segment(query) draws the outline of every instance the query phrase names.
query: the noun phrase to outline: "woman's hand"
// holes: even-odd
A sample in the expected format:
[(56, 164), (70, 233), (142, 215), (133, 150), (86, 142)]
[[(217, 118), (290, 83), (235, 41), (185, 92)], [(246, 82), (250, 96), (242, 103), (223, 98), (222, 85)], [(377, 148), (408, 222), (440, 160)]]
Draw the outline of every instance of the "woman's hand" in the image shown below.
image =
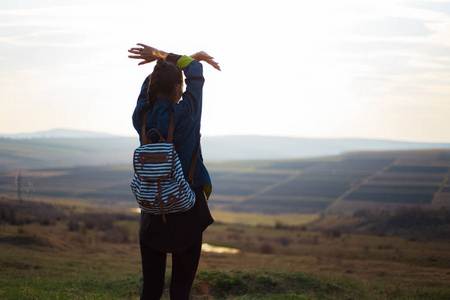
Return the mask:
[(220, 67), (218, 63), (214, 61), (214, 57), (213, 57), (209, 55), (205, 52), (203, 50), (192, 55), (190, 55), (190, 57), (198, 61), (205, 61), (216, 69), (220, 71), (221, 71)]
[(143, 47), (141, 48), (132, 48), (127, 51), (129, 52), (136, 55), (130, 55), (127, 57), (134, 59), (144, 59), (137, 65), (143, 65), (154, 61), (158, 59), (164, 59), (167, 57), (168, 53), (146, 45), (138, 43), (137, 45)]

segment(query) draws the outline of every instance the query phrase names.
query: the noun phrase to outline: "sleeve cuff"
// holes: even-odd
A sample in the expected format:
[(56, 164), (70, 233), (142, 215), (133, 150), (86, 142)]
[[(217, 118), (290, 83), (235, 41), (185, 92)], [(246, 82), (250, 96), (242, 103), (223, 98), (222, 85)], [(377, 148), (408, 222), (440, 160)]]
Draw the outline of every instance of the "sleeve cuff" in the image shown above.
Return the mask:
[(211, 194), (212, 190), (212, 185), (210, 184), (205, 184), (203, 187), (203, 189), (205, 193), (206, 199), (208, 200)]
[(166, 61), (174, 64), (177, 64), (177, 61), (182, 57), (181, 55), (177, 55), (172, 53), (169, 53), (166, 58)]

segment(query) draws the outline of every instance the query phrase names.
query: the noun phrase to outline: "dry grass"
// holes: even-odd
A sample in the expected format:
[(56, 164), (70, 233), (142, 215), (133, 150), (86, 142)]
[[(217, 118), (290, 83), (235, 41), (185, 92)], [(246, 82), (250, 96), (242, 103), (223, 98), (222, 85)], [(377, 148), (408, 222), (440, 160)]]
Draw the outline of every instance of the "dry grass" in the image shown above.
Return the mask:
[(214, 218), (217, 222), (233, 224), (240, 224), (252, 226), (262, 225), (265, 226), (274, 226), (278, 223), (282, 223), (288, 225), (301, 225), (309, 223), (315, 220), (319, 217), (317, 214), (290, 214), (268, 215), (257, 214), (247, 213), (237, 213), (226, 211), (222, 211), (214, 210), (213, 212)]
[[(249, 215), (252, 224), (259, 224), (259, 226), (219, 223), (210, 226), (204, 234), (204, 242), (214, 245), (237, 248), (242, 251), (238, 254), (203, 253), (200, 262), (199, 270), (224, 272), (231, 274), (246, 272), (264, 275), (275, 282), (287, 274), (307, 274), (324, 278), (336, 278), (340, 280), (349, 280), (364, 289), (372, 290), (377, 287), (383, 291), (383, 296), (378, 299), (391, 299), (417, 289), (426, 290), (438, 289), (444, 293), (449, 293), (448, 282), (450, 274), (450, 247), (449, 243), (433, 242), (416, 242), (396, 237), (388, 237), (321, 231), (310, 231), (307, 226), (301, 226), (309, 216), (297, 216), (298, 226), (291, 226), (285, 223), (269, 221), (263, 227), (261, 220), (267, 216)], [(128, 299), (138, 299), (141, 273), (140, 257), (137, 236), (138, 222), (130, 220), (115, 221), (114, 225), (126, 229), (128, 242), (112, 243), (104, 238), (105, 232), (95, 227), (91, 229), (84, 227), (81, 220), (79, 230), (69, 231), (68, 220), (63, 220), (47, 226), (42, 226), (34, 223), (18, 226), (0, 225), (0, 277), (2, 281), (23, 288), (25, 283), (32, 292), (47, 285), (35, 280), (44, 278), (52, 282), (66, 282), (70, 286), (61, 289), (68, 292), (79, 284), (94, 284), (97, 293), (103, 289), (107, 282), (118, 282), (125, 285), (120, 292)], [(322, 222), (329, 225), (335, 222), (352, 223), (344, 217), (335, 217)], [(213, 295), (206, 296), (199, 292), (195, 299), (215, 299)], [(227, 216), (236, 224), (235, 213)], [(395, 290), (394, 296), (386, 296), (389, 290)], [(99, 296), (95, 299), (116, 298), (111, 296)], [(169, 258), (167, 269), (170, 274), (171, 262)], [(357, 299), (356, 293), (347, 299)], [(21, 299), (18, 295), (12, 299)], [(77, 296), (72, 299), (83, 299)], [(216, 219), (221, 219), (217, 213)]]

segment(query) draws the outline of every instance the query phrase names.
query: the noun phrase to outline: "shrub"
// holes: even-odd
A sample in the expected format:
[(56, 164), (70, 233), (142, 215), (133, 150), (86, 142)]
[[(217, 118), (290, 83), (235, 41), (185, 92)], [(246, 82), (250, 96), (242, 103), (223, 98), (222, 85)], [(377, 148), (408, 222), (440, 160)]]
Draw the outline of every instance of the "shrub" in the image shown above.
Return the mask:
[(275, 240), (283, 246), (286, 247), (290, 245), (293, 241), (294, 240), (284, 237), (282, 237)]
[(382, 245), (378, 245), (378, 249), (382, 250), (386, 250), (393, 249), (393, 245), (391, 244), (386, 244)]
[(127, 228), (123, 226), (115, 226), (115, 227), (105, 232), (105, 233), (102, 238), (102, 241), (106, 242), (115, 243), (127, 243), (130, 241), (129, 236), (129, 232)]
[(273, 253), (273, 248), (270, 243), (265, 243), (263, 244), (262, 244), (260, 248), (260, 252), (264, 254), (269, 254)]
[(325, 230), (327, 231), (323, 231), (322, 234), (324, 237), (331, 238), (337, 238), (341, 237), (341, 231), (339, 230)]
[(78, 231), (79, 229), (79, 225), (77, 221), (73, 219), (70, 219), (67, 225), (68, 226), (68, 230), (71, 231)]
[(83, 221), (87, 229), (91, 229), (89, 230), (95, 229), (103, 231), (107, 231), (113, 228), (114, 226), (114, 220), (117, 216), (109, 214), (103, 213), (90, 213), (86, 214), (83, 214), (79, 216)]
[(0, 223), (6, 223), (12, 225), (21, 225), (33, 223), (39, 223), (42, 225), (54, 225), (56, 220), (64, 219), (64, 214), (53, 206), (51, 205), (37, 202), (27, 201), (18, 201), (4, 198), (0, 200)]

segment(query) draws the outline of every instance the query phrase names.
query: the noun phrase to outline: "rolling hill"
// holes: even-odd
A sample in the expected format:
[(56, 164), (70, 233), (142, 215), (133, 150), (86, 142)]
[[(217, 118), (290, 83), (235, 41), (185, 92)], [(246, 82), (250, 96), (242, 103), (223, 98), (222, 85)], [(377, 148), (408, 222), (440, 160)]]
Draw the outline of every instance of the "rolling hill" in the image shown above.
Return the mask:
[[(402, 207), (412, 207), (433, 208), (450, 207), (450, 151), (445, 150), (419, 151), (357, 152), (331, 157), (297, 160), (271, 160), (219, 161), (207, 163), (213, 183), (213, 194), (209, 203), (211, 208), (217, 210), (244, 213), (281, 214), (291, 213), (310, 214), (324, 213), (339, 214), (351, 214), (358, 210), (392, 210)], [(10, 197), (17, 197), (19, 184), (22, 199), (65, 199), (69, 201), (92, 203), (101, 206), (130, 209), (137, 207), (129, 185), (133, 174), (132, 166), (128, 164), (123, 166), (83, 166), (67, 168), (48, 168), (36, 170), (12, 171), (0, 171), (0, 194)]]
[[(0, 135), (0, 170), (22, 170), (48, 168), (64, 168), (78, 166), (93, 166), (130, 164), (133, 151), (138, 145), (137, 137), (128, 137), (112, 136), (103, 134), (69, 130), (54, 130), (30, 134)], [(352, 151), (381, 151), (404, 150), (433, 149), (450, 149), (450, 143), (423, 143), (362, 139), (321, 139), (299, 138), (264, 136), (225, 136), (223, 137), (202, 137), (202, 144), (203, 156), (206, 161), (235, 160), (294, 159), (333, 156)]]

